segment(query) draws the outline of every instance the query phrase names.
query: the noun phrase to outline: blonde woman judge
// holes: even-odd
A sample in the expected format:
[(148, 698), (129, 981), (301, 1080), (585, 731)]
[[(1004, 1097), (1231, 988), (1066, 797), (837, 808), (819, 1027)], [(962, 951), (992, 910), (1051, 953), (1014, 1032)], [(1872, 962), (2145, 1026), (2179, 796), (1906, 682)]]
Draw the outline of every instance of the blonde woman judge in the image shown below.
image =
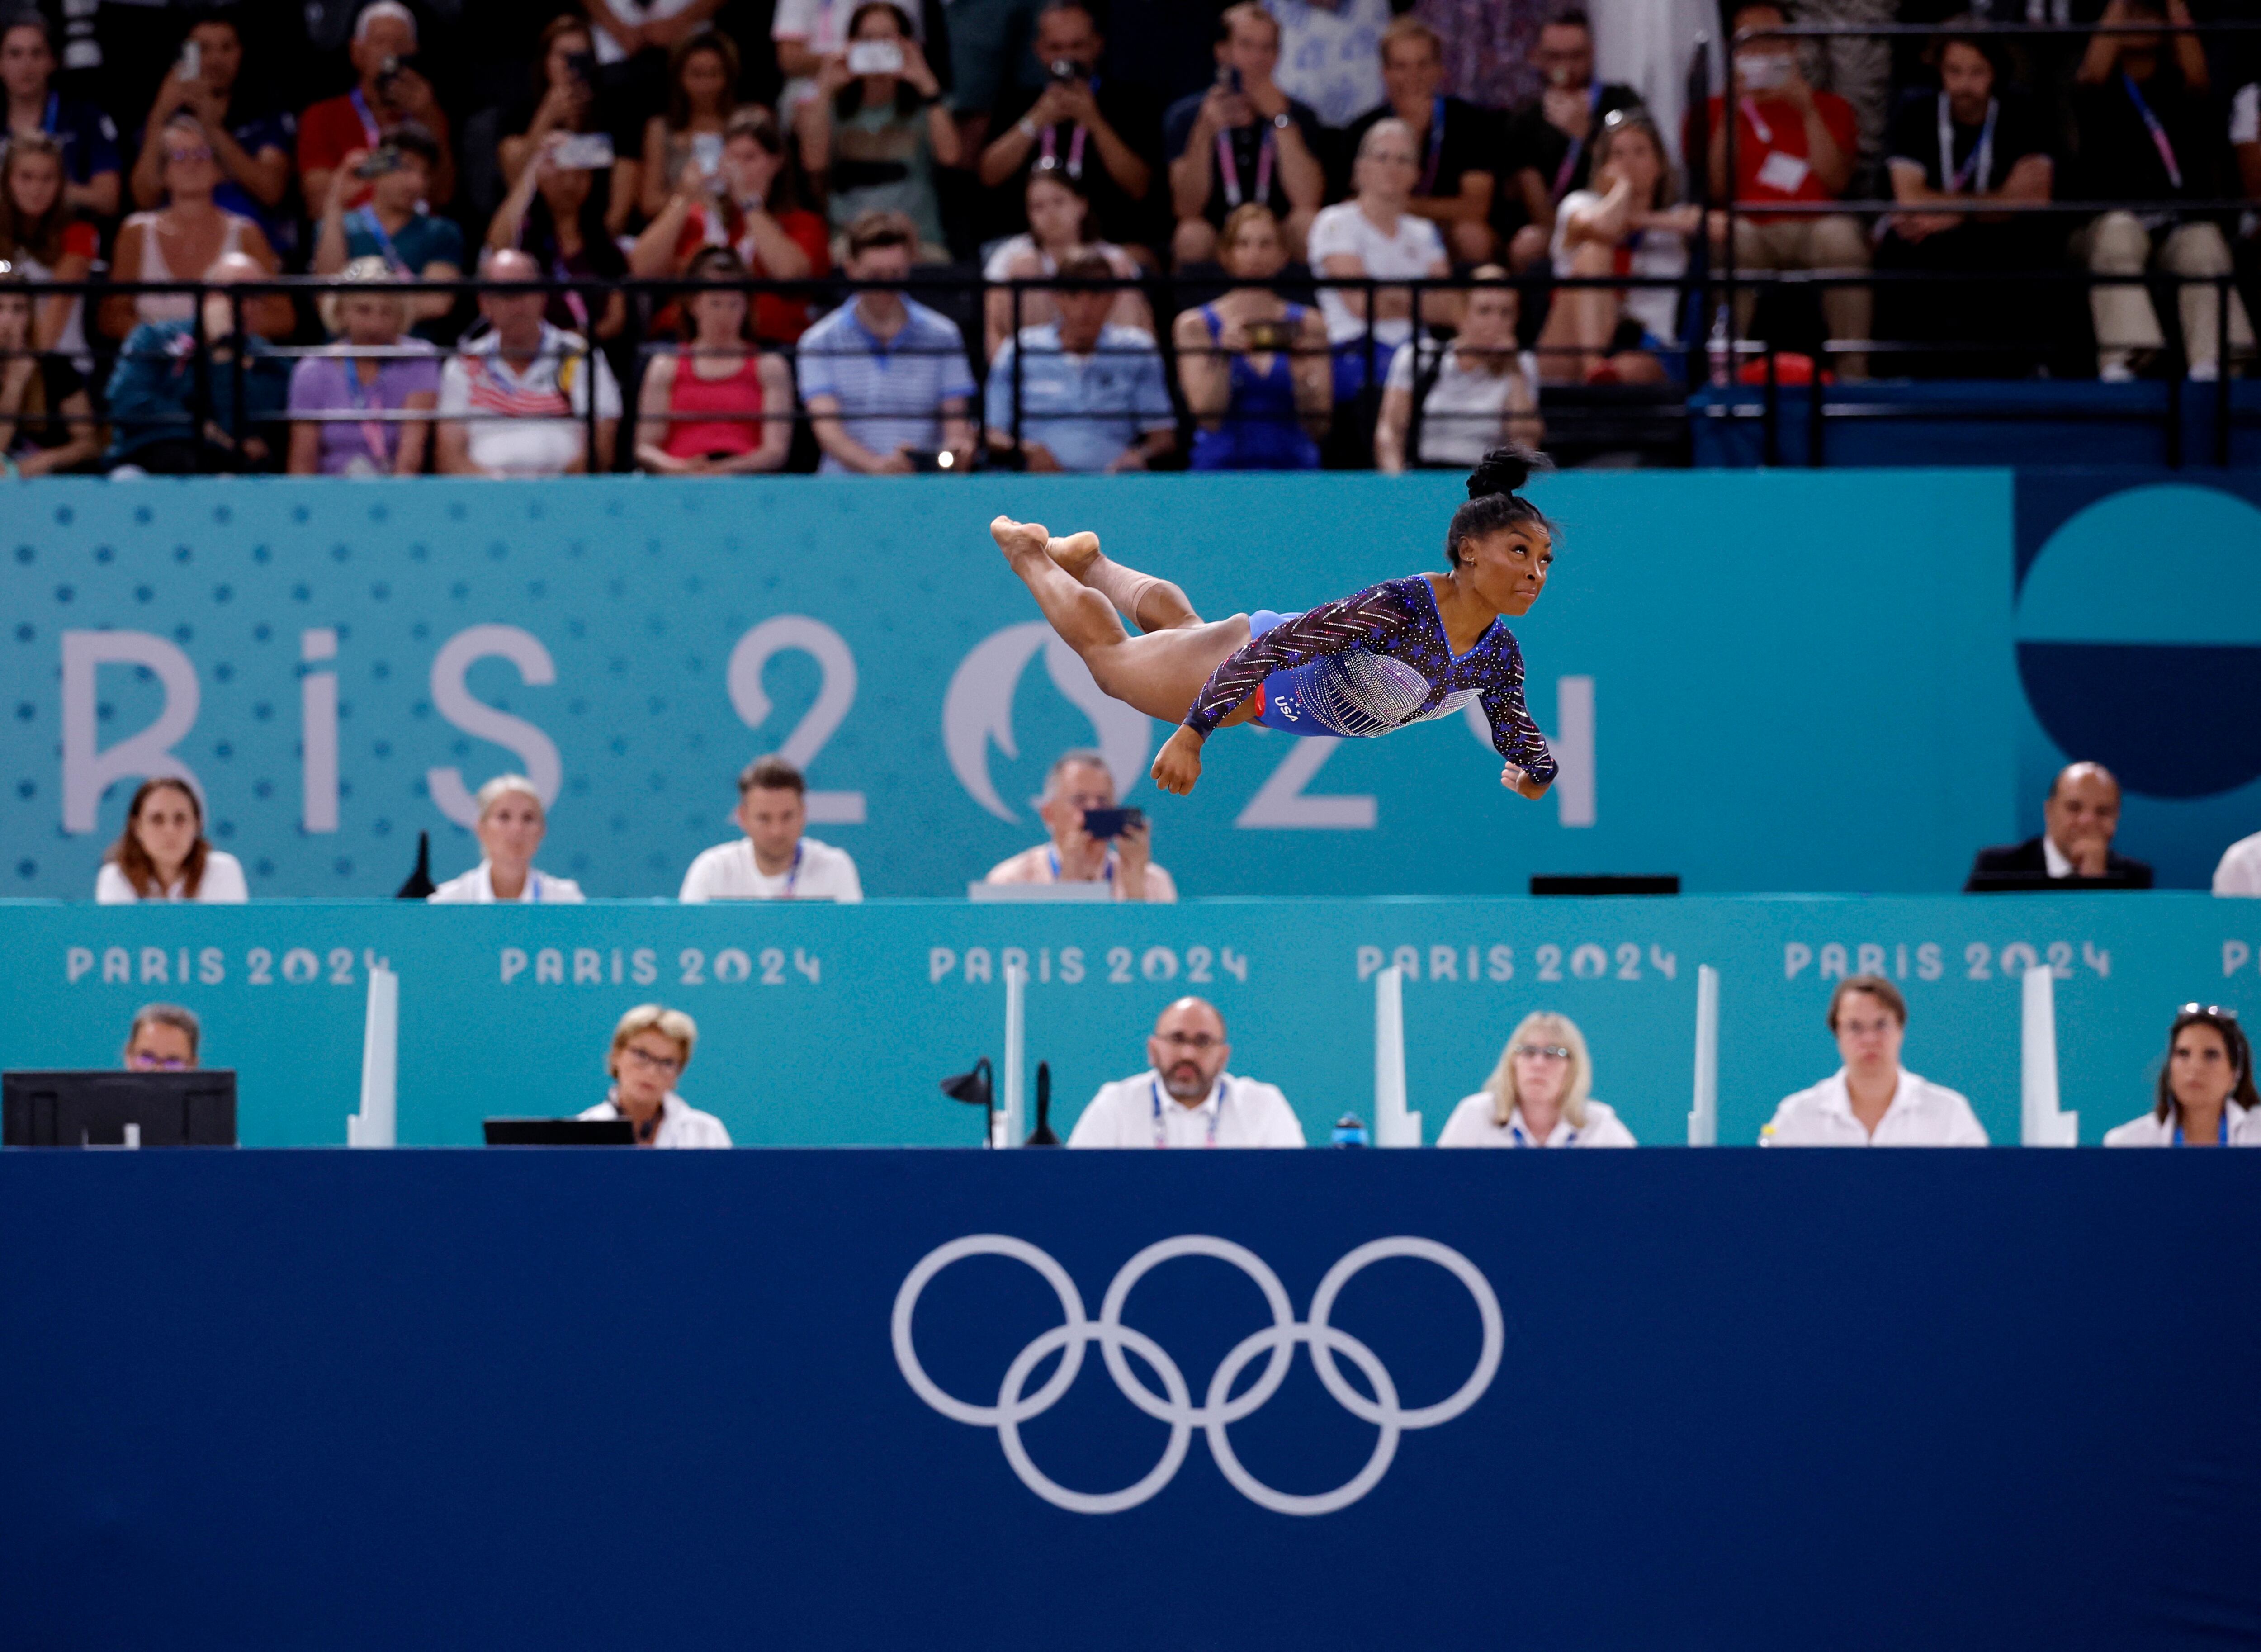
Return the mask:
[(475, 794), (479, 812), (474, 830), (484, 854), (477, 867), (439, 886), (427, 899), (431, 903), (580, 903), (585, 899), (577, 882), (535, 870), (532, 863), (546, 834), (546, 812), (531, 780), (523, 775), (506, 774), (490, 780)]
[(1638, 1144), (1610, 1107), (1590, 1097), (1591, 1062), (1583, 1037), (1568, 1017), (1548, 1012), (1533, 1012), (1520, 1022), (1484, 1088), (1458, 1103), (1437, 1141), (1439, 1147), (1630, 1147)]

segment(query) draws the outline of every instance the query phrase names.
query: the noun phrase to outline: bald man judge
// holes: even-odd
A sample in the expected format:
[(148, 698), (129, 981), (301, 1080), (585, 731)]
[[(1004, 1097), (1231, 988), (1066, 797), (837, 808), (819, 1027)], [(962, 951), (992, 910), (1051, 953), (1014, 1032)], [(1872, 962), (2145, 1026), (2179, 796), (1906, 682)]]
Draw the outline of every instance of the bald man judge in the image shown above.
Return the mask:
[(1970, 893), (2090, 889), (2150, 889), (2154, 882), (2151, 866), (2111, 851), (2121, 811), (2121, 789), (2115, 778), (2100, 763), (2076, 761), (2057, 773), (2044, 800), (2044, 834), (2018, 844), (1980, 850), (1964, 888)]
[(1217, 1008), (1199, 997), (1187, 996), (1164, 1009), (1147, 1042), (1148, 1070), (1102, 1087), (1080, 1115), (1066, 1144), (1072, 1147), (1300, 1147), (1306, 1145), (1299, 1123), (1282, 1093), (1276, 1088), (1226, 1072), (1231, 1052), (1224, 1023)]

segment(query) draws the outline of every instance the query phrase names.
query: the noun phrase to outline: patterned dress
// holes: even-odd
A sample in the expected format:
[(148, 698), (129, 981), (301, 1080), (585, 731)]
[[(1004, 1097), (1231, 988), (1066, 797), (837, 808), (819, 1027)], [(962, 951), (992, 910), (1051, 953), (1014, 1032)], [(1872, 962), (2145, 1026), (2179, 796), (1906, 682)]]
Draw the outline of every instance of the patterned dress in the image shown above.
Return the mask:
[(1480, 700), (1501, 757), (1542, 782), (1554, 779), (1556, 764), (1524, 702), (1524, 668), (1516, 640), (1497, 618), (1468, 651), (1454, 656), (1429, 579), (1419, 575), (1382, 583), (1299, 614), (1281, 616), (1264, 612), (1251, 616), (1252, 640), (1217, 666), (1183, 722), (1203, 737), (1253, 695), (1258, 700), (1260, 724), (1299, 735), (1365, 737), (1451, 715)]

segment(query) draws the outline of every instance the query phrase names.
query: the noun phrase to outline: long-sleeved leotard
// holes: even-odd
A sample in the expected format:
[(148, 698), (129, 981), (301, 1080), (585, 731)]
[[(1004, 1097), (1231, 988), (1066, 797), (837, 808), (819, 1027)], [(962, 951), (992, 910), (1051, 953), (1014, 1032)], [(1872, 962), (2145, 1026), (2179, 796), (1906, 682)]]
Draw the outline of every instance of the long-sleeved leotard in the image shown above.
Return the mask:
[(1557, 765), (1523, 700), (1523, 664), (1514, 636), (1497, 619), (1467, 653), (1453, 655), (1430, 581), (1419, 575), (1377, 585), (1296, 615), (1252, 615), (1252, 640), (1216, 668), (1183, 722), (1204, 737), (1253, 694), (1258, 698), (1260, 723), (1296, 734), (1336, 736), (1377, 736), (1412, 722), (1444, 717), (1480, 698), (1499, 755), (1542, 783), (1554, 779)]

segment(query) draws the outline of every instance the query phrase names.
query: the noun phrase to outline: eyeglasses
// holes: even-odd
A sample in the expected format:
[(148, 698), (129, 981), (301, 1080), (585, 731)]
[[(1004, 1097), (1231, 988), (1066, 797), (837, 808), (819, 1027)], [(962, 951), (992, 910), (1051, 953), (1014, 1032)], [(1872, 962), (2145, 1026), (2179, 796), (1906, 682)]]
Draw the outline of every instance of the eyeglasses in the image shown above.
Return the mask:
[(2179, 1016), (2203, 1015), (2236, 1023), (2238, 1018), (2235, 1009), (2228, 1007), (2210, 1004), (2200, 1004), (2194, 1002), (2182, 1004), (2176, 1012)]
[(159, 1070), (176, 1071), (189, 1070), (191, 1062), (186, 1058), (136, 1051), (127, 1056), (127, 1065), (137, 1070)]
[(1559, 1045), (1538, 1045), (1517, 1044), (1511, 1052), (1515, 1056), (1540, 1058), (1565, 1061), (1570, 1059), (1573, 1052), (1568, 1047)]
[(1157, 1040), (1164, 1045), (1200, 1053), (1207, 1052), (1220, 1045), (1224, 1041), (1208, 1034), (1188, 1034), (1173, 1032), (1156, 1035)]
[(214, 150), (207, 146), (198, 146), (191, 147), (174, 148), (167, 150), (167, 160), (171, 162), (186, 163), (214, 160)]
[(636, 1046), (630, 1045), (624, 1048), (624, 1054), (644, 1069), (661, 1074), (671, 1074), (679, 1071), (683, 1064), (679, 1058), (664, 1058), (655, 1056)]

